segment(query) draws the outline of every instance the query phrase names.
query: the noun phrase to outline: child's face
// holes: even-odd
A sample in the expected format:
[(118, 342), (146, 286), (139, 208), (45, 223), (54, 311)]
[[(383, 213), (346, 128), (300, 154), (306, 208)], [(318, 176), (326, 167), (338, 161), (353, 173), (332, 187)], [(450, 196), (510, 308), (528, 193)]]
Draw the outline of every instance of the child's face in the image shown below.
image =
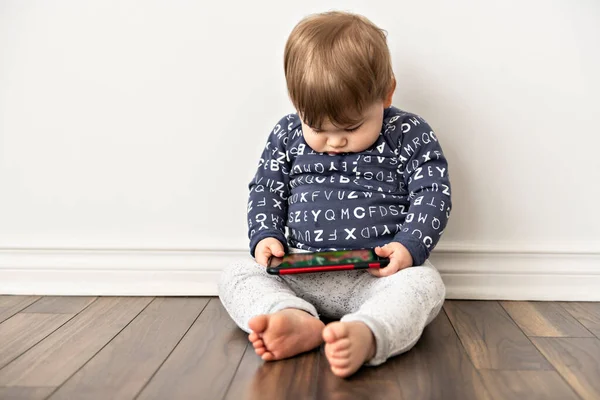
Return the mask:
[(316, 130), (308, 126), (302, 121), (303, 136), (307, 144), (316, 152), (333, 154), (344, 153), (357, 153), (368, 149), (376, 142), (380, 134), (382, 127), (384, 111), (384, 101), (378, 101), (366, 109), (360, 119), (360, 122), (351, 126), (341, 127), (337, 127), (328, 120), (323, 122), (321, 129)]

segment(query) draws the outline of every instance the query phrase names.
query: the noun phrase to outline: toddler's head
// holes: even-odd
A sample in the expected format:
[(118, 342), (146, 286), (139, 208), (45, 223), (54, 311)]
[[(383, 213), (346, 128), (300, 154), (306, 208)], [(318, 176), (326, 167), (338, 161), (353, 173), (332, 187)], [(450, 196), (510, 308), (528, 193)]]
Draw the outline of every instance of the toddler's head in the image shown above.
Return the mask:
[(341, 12), (328, 12), (307, 17), (297, 24), (287, 41), (284, 58), (285, 73), (289, 95), (301, 118), (305, 141), (315, 151), (333, 153), (361, 152), (373, 145), (380, 133), (383, 120), (383, 110), (390, 106), (395, 84), (385, 33), (365, 17), (359, 15)]

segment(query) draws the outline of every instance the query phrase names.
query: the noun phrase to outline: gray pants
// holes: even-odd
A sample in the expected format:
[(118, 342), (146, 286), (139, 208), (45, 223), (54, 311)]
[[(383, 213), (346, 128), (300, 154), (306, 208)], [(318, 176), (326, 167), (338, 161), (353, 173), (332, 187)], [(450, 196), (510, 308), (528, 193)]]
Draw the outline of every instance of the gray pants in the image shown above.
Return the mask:
[(316, 317), (322, 316), (343, 321), (362, 321), (372, 330), (376, 341), (376, 355), (366, 364), (379, 365), (390, 357), (407, 351), (416, 344), (425, 326), (435, 318), (442, 307), (445, 295), (445, 287), (437, 270), (427, 261), (423, 266), (408, 268), (388, 277), (377, 278), (363, 270), (276, 276), (267, 274), (266, 269), (250, 258), (230, 266), (223, 271), (219, 285), (219, 296), (224, 306), (237, 325), (246, 332), (250, 332), (247, 322), (254, 316), (273, 313), (288, 308), (303, 310)]

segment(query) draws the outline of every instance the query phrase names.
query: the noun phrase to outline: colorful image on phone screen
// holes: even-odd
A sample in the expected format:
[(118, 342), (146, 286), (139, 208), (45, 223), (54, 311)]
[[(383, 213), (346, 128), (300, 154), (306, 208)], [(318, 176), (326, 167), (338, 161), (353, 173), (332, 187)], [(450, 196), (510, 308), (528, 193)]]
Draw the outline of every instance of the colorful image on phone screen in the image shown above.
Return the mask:
[(278, 266), (281, 268), (294, 268), (327, 265), (352, 264), (362, 262), (375, 261), (379, 259), (372, 250), (364, 249), (359, 250), (350, 250), (326, 252), (314, 253), (299, 253), (286, 255)]
[(389, 263), (388, 259), (378, 257), (372, 249), (359, 249), (357, 250), (349, 250), (309, 253), (296, 253), (287, 255), (283, 258), (272, 258), (269, 262), (267, 270), (270, 274), (286, 274), (343, 270), (373, 268), (379, 268), (384, 267)]

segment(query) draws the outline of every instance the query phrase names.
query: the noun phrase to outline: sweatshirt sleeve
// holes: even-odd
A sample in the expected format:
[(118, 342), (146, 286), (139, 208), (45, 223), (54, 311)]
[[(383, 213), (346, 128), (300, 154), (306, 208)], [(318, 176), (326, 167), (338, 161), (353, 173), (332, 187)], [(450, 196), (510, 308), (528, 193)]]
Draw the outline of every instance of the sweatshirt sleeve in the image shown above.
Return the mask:
[(247, 212), (249, 229), (248, 233), (250, 241), (250, 253), (254, 258), (256, 245), (262, 240), (270, 237), (275, 238), (282, 243), (287, 254), (288, 249), (285, 231), (287, 212), (287, 201), (289, 194), (289, 185), (290, 162), (286, 147), (290, 129), (293, 124), (293, 117), (289, 115), (281, 119), (274, 128), (269, 137), (261, 157), (257, 171), (254, 178), (249, 185), (249, 198)]
[(451, 210), (451, 188), (448, 173), (448, 165), (437, 137), (429, 125), (420, 117), (410, 114), (400, 120), (397, 128), (402, 132), (398, 145), (397, 153), (400, 161), (399, 172), (402, 176), (401, 182), (409, 194), (410, 205), (401, 231), (396, 234), (394, 240), (404, 245), (410, 252), (415, 266), (422, 265), (427, 259), (439, 240), (446, 226)]

